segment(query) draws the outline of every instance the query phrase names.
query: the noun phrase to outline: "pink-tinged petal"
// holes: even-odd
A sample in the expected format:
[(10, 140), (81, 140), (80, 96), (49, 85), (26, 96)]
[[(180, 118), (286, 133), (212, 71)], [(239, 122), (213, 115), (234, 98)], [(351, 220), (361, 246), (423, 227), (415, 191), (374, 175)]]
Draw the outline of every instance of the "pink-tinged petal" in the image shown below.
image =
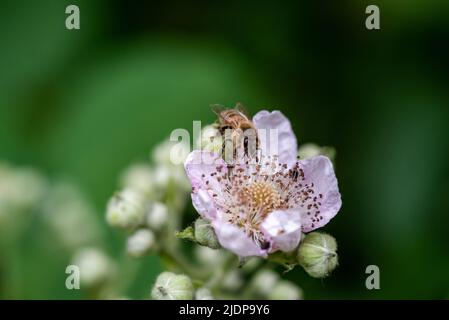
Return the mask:
[(192, 186), (192, 204), (201, 216), (209, 221), (215, 218), (216, 214), (216, 209), (215, 198), (223, 192), (222, 187), (218, 181), (216, 174), (218, 166), (221, 171), (225, 173), (227, 169), (225, 163), (218, 154), (196, 150), (189, 154), (185, 162), (185, 169)]
[[(279, 111), (267, 112), (269, 111), (259, 111), (253, 118), (253, 122), (258, 132), (260, 141), (260, 145), (263, 155), (271, 155), (269, 156), (277, 155), (280, 163), (293, 164), (297, 158), (297, 141), (292, 129), (291, 125), (288, 119)], [(277, 130), (277, 134), (273, 129)]]
[(337, 181), (331, 161), (326, 156), (317, 156), (308, 159), (299, 161), (300, 167), (303, 171), (305, 180), (302, 182), (312, 186), (313, 191), (310, 195), (310, 198), (305, 204), (301, 211), (302, 228), (304, 232), (308, 232), (326, 225), (339, 211), (342, 203)]
[(200, 189), (197, 193), (192, 193), (191, 198), (192, 196), (192, 203), (194, 207), (201, 216), (205, 219), (209, 221), (213, 220), (216, 216), (216, 209), (214, 203), (213, 197), (205, 190)]
[(222, 167), (223, 172), (226, 172), (227, 169), (226, 164), (219, 154), (215, 153), (198, 150), (193, 150), (188, 156), (184, 164), (186, 173), (192, 185), (193, 189), (199, 189), (212, 190), (217, 193), (221, 193), (221, 187), (217, 180), (211, 175), (217, 171), (217, 167)]
[(287, 252), (294, 250), (299, 244), (301, 236), (301, 213), (297, 210), (289, 210), (283, 211), (274, 211), (267, 216), (261, 225), (261, 231), (264, 233), (265, 239), (271, 243), (270, 252), (273, 252), (279, 250)]
[(231, 251), (237, 255), (241, 257), (257, 256), (266, 257), (267, 254), (266, 251), (261, 249), (251, 238), (247, 236), (243, 230), (227, 222), (220, 219), (216, 219), (211, 223), (216, 233), (219, 242), (221, 246)]

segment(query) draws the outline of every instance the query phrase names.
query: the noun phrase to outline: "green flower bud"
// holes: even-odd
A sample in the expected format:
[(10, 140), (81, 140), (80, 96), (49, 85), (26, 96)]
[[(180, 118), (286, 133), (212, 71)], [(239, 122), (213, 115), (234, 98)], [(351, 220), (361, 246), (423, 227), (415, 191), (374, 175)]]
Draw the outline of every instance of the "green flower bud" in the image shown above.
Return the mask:
[(201, 218), (199, 218), (195, 221), (194, 228), (194, 236), (196, 241), (200, 244), (204, 246), (206, 246), (213, 249), (218, 249), (221, 247), (219, 243), (214, 230), (208, 221), (205, 220)]
[(154, 185), (154, 181), (152, 168), (146, 164), (135, 164), (126, 169), (126, 170), (122, 176), (121, 180), (123, 187), (132, 189), (150, 198), (153, 195), (155, 186)]
[(323, 278), (329, 275), (334, 270), (338, 263), (337, 246), (336, 240), (331, 235), (315, 232), (307, 234), (300, 244), (297, 257), (299, 263), (309, 275), (315, 278)]
[(74, 256), (72, 264), (78, 266), (80, 271), (80, 277), (81, 287), (92, 288), (101, 286), (109, 280), (114, 274), (116, 270), (113, 261), (101, 251), (95, 248), (84, 248), (76, 252)]
[(282, 280), (281, 279), (274, 287), (268, 296), (269, 301), (270, 300), (301, 300), (303, 296), (302, 291), (301, 289), (294, 284), (288, 281)]
[(331, 147), (323, 146), (319, 146), (313, 143), (307, 143), (302, 145), (301, 145), (299, 149), (298, 150), (298, 156), (302, 159), (307, 159), (315, 156), (322, 155), (326, 156), (333, 162), (334, 162), (336, 154), (336, 152), (335, 148)]
[(209, 289), (205, 288), (198, 288), (195, 294), (195, 300), (214, 300), (214, 299)]
[(112, 226), (122, 228), (133, 228), (140, 224), (144, 218), (145, 210), (145, 201), (141, 195), (141, 194), (130, 189), (126, 189), (114, 195), (108, 204), (106, 218), (107, 222)]
[(127, 243), (127, 252), (130, 256), (135, 257), (139, 257), (143, 256), (149, 252), (153, 248), (155, 244), (155, 238), (154, 233), (147, 229), (140, 229), (128, 238)]
[(173, 273), (169, 272), (163, 272), (157, 277), (156, 282), (151, 292), (151, 297), (156, 300), (193, 300), (194, 289), (191, 279), (185, 275), (177, 275)]
[(167, 223), (168, 217), (168, 209), (166, 205), (162, 203), (158, 202), (154, 202), (150, 207), (147, 214), (147, 225), (152, 229), (158, 231), (162, 229)]

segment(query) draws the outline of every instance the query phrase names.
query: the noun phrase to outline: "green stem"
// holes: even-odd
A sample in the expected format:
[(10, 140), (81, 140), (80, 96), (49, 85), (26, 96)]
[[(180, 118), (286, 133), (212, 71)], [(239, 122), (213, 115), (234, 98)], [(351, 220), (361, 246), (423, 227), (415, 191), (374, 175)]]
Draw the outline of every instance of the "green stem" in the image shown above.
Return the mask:
[(201, 269), (197, 268), (191, 264), (179, 253), (175, 254), (169, 250), (165, 249), (161, 249), (159, 253), (163, 261), (168, 265), (169, 269), (176, 269), (176, 270), (184, 273), (194, 279), (199, 280), (203, 280), (207, 279), (208, 274), (202, 271)]

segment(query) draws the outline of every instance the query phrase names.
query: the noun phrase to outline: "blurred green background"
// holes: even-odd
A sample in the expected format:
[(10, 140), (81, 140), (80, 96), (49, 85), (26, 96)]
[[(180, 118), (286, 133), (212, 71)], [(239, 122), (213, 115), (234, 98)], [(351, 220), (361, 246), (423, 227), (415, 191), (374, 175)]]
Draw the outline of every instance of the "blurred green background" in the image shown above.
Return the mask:
[[(36, 1), (0, 0), (0, 159), (18, 165), (33, 166), (55, 181), (62, 179), (74, 183), (94, 206), (95, 217), (105, 234), (105, 247), (111, 256), (121, 257), (124, 237), (103, 224), (106, 202), (117, 187), (118, 178), (123, 169), (133, 162), (147, 159), (151, 148), (176, 128), (192, 129), (192, 120), (214, 121), (209, 105), (219, 103), (231, 106), (240, 100), (252, 114), (262, 109), (279, 109), (289, 117), (299, 141), (334, 146), (337, 150), (336, 169), (343, 200), (342, 212), (324, 229), (335, 236), (339, 244), (340, 265), (331, 277), (322, 281), (310, 278), (299, 268), (285, 276), (301, 285), (307, 298), (415, 299), (449, 298), (449, 158), (449, 2), (445, 1), (303, 1), (288, 2), (196, 1), (124, 1), (50, 0)], [(65, 266), (70, 262), (70, 253), (55, 246), (56, 239), (36, 216), (27, 226), (24, 236), (4, 246), (0, 262), (14, 267), (14, 273), (0, 278), (0, 298), (85, 298), (83, 292), (65, 290)], [(153, 255), (139, 262), (139, 274), (127, 293), (131, 297), (140, 297), (148, 291), (161, 266)], [(65, 7), (77, 3), (81, 12), (81, 30), (71, 32), (65, 28)], [(365, 9), (368, 4), (378, 4), (381, 14), (381, 30), (369, 31), (365, 28)], [(365, 267), (371, 264), (379, 265), (381, 290), (365, 289)]]

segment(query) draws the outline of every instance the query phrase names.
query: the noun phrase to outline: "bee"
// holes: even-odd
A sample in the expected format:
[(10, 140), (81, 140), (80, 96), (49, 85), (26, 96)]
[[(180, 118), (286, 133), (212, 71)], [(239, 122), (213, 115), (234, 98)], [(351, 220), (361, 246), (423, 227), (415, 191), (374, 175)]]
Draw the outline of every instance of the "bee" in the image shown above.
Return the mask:
[(212, 110), (217, 114), (218, 118), (217, 126), (220, 134), (223, 138), (222, 154), (225, 160), (230, 163), (229, 158), (232, 154), (233, 159), (236, 160), (238, 155), (239, 150), (243, 150), (245, 156), (252, 158), (256, 157), (259, 144), (259, 139), (257, 134), (257, 130), (251, 120), (243, 106), (239, 103), (237, 103), (236, 107), (229, 109), (219, 105), (212, 106)]

